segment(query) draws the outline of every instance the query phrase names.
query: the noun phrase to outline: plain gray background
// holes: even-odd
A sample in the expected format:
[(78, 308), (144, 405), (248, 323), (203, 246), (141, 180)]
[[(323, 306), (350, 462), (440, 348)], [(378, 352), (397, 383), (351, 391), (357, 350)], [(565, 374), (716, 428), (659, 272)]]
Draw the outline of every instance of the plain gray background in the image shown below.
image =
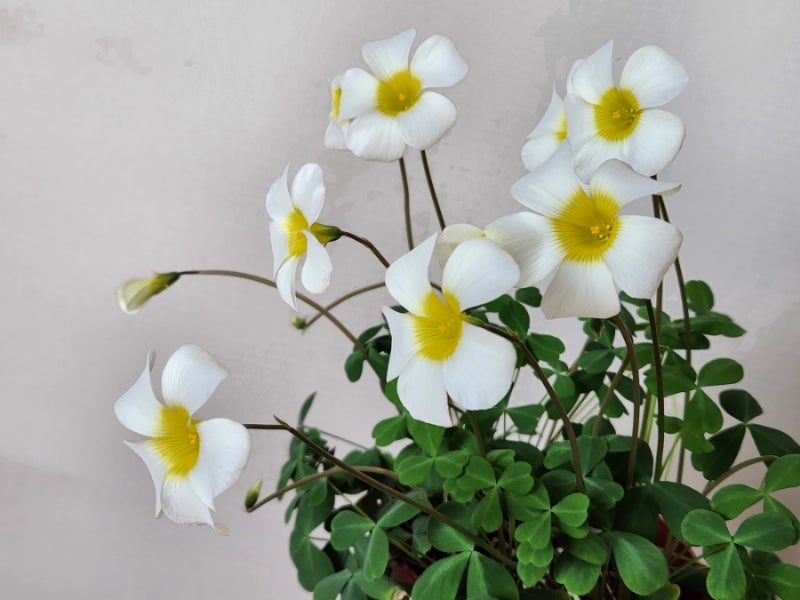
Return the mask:
[[(746, 366), (745, 386), (769, 409), (761, 421), (800, 434), (796, 410), (798, 303), (797, 100), (800, 89), (800, 10), (793, 0), (758, 3), (725, 1), (515, 2), (338, 2), (50, 0), (0, 2), (0, 250), (2, 265), (0, 376), (4, 413), (0, 423), (1, 507), (0, 577), (6, 598), (216, 598), (221, 597), (304, 598), (289, 558), (282, 503), (246, 516), (239, 507), (249, 483), (261, 477), (271, 490), (286, 454), (288, 437), (277, 433), (254, 433), (252, 458), (242, 480), (218, 500), (217, 518), (231, 528), (230, 538), (152, 518), (153, 490), (144, 465), (120, 440), (137, 438), (114, 420), (111, 404), (140, 374), (148, 348), (157, 349), (156, 381), (165, 359), (184, 342), (203, 345), (232, 372), (199, 416), (268, 422), (274, 413), (292, 421), (307, 394), (320, 392), (308, 422), (368, 444), (373, 423), (392, 413), (370, 375), (352, 386), (341, 371), (349, 343), (324, 321), (303, 335), (288, 326), (292, 313), (275, 292), (249, 283), (208, 278), (186, 279), (131, 318), (117, 310), (113, 290), (126, 278), (175, 269), (227, 267), (271, 275), (264, 194), (287, 163), (320, 162), (325, 172), (327, 202), (321, 219), (372, 238), (391, 260), (403, 252), (401, 193), (397, 164), (368, 163), (322, 147), (329, 103), (328, 79), (350, 66), (361, 66), (360, 44), (416, 26), (418, 43), (435, 32), (450, 36), (471, 68), (466, 80), (446, 92), (460, 110), (456, 126), (429, 155), (447, 221), (480, 224), (519, 208), (507, 190), (524, 171), (518, 152), (546, 107), (554, 81), (561, 92), (569, 65), (614, 37), (618, 70), (633, 50), (649, 42), (660, 45), (686, 65), (690, 86), (669, 108), (683, 117), (688, 128), (684, 149), (662, 178), (682, 182), (683, 190), (669, 200), (670, 215), (686, 236), (681, 256), (687, 277), (711, 282), (721, 311), (731, 313), (749, 331), (745, 337), (719, 343), (711, 354), (735, 357)], [(334, 281), (324, 299), (383, 278), (380, 264), (345, 239), (332, 246)], [(417, 153), (407, 154), (417, 240), (436, 230)], [(366, 295), (337, 313), (356, 331), (376, 322), (387, 295), (380, 291)], [(546, 323), (536, 314), (534, 326), (580, 341), (579, 326), (571, 321)], [(676, 313), (674, 275), (667, 274), (667, 306)], [(742, 479), (758, 484), (762, 472), (757, 466)], [(800, 498), (788, 496), (787, 503), (800, 511)], [(522, 392), (537, 393), (529, 381)]]

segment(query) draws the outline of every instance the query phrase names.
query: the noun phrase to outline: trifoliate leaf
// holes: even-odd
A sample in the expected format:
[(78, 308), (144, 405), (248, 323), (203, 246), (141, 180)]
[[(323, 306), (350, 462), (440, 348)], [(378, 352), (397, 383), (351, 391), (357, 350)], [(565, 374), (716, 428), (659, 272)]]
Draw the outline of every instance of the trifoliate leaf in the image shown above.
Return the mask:
[(473, 456), (467, 465), (464, 474), (457, 480), (457, 484), (461, 489), (475, 491), (495, 485), (496, 481), (493, 469), (490, 463), (484, 458), (477, 456)]
[(466, 551), (440, 560), (426, 568), (415, 584), (411, 594), (414, 600), (454, 600), (458, 591), (464, 571), (471, 554)]
[(549, 510), (545, 510), (520, 524), (515, 531), (514, 536), (517, 541), (526, 543), (532, 549), (539, 549), (549, 545), (551, 538), (551, 514)]
[(434, 463), (437, 473), (444, 479), (453, 479), (461, 475), (464, 468), (470, 458), (469, 453), (465, 450), (455, 450), (437, 456)]
[(642, 595), (653, 593), (662, 587), (667, 583), (669, 574), (666, 560), (662, 551), (651, 542), (635, 534), (615, 531), (611, 533), (611, 546), (621, 579), (630, 590), (637, 594)]
[(405, 458), (397, 464), (396, 469), (400, 482), (404, 484), (413, 486), (422, 483), (428, 475), (434, 463), (434, 459), (428, 456), (416, 455), (412, 455)]
[(557, 560), (554, 566), (553, 573), (555, 580), (565, 586), (568, 592), (574, 595), (581, 596), (589, 593), (596, 583), (600, 574), (600, 567), (588, 563), (563, 552)]
[(525, 406), (515, 407), (507, 409), (506, 412), (516, 427), (519, 433), (527, 435), (534, 433), (541, 417), (545, 410), (543, 405), (527, 405)]
[(721, 405), (724, 411), (736, 419), (742, 422), (747, 423), (764, 412), (756, 400), (746, 390), (734, 389), (732, 390), (724, 390), (719, 396)]
[(374, 527), (375, 523), (370, 519), (356, 513), (351, 510), (343, 510), (334, 517), (331, 523), (331, 532), (330, 541), (332, 546), (338, 550), (345, 550), (353, 545)]
[(562, 499), (559, 503), (552, 507), (552, 511), (562, 524), (572, 527), (578, 527), (586, 521), (588, 508), (590, 503), (589, 497), (584, 494), (578, 493), (573, 493)]
[(407, 425), (408, 431), (415, 443), (423, 449), (429, 456), (433, 457), (437, 456), (438, 450), (445, 432), (445, 428), (415, 420), (409, 416), (407, 420)]
[(533, 478), (531, 475), (532, 468), (530, 464), (525, 462), (514, 462), (505, 469), (498, 480), (497, 485), (506, 490), (520, 495), (525, 494), (530, 491), (534, 484)]

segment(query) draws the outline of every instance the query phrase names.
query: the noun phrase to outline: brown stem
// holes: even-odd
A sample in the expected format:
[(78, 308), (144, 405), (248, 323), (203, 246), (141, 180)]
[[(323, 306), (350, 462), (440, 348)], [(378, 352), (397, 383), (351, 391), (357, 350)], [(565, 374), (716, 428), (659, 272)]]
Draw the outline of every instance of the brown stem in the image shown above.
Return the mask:
[(619, 369), (609, 385), (602, 401), (601, 401), (596, 419), (593, 427), (592, 436), (597, 436), (599, 433), (601, 419), (606, 408), (614, 391), (618, 386), (624, 374), (624, 372), (629, 362), (629, 358), (627, 354), (621, 364)]
[(733, 466), (714, 480), (708, 482), (702, 492), (703, 495), (707, 495), (716, 487), (725, 480), (737, 472), (747, 467), (761, 462), (770, 463), (777, 459), (778, 457), (774, 455), (765, 455), (752, 458), (741, 462)]
[(445, 229), (445, 223), (434, 186), (427, 158), (426, 150), (421, 150), (421, 156), (428, 187), (441, 231)]
[(405, 226), (408, 248), (411, 251), (414, 247), (413, 234), (412, 230), (410, 208), (410, 196), (407, 175), (404, 158), (400, 156), (399, 163), (403, 188), (404, 199), (403, 203), (404, 209)]
[(365, 238), (344, 230), (340, 230), (341, 236), (351, 239), (364, 246), (372, 252), (384, 267), (388, 268), (390, 263), (385, 258), (369, 240)]
[(646, 304), (651, 330), (653, 354), (653, 361), (656, 374), (657, 396), (657, 427), (658, 429), (656, 451), (654, 481), (659, 481), (661, 473), (661, 468), (663, 460), (665, 417), (664, 385), (660, 351), (660, 345), (659, 328), (656, 321), (656, 317), (652, 303), (648, 298)]
[[(386, 286), (384, 281), (366, 286), (352, 291), (344, 295), (324, 307), (328, 312), (340, 304), (352, 298), (367, 292), (384, 287)], [(318, 313), (309, 319), (304, 325), (303, 330), (307, 329), (324, 314), (318, 312)]]
[(633, 389), (633, 400), (634, 406), (633, 413), (632, 434), (631, 449), (629, 458), (627, 478), (627, 488), (630, 488), (633, 484), (636, 460), (638, 449), (638, 431), (639, 425), (641, 400), (640, 393), (639, 368), (634, 349), (633, 342), (630, 332), (618, 315), (611, 319), (622, 335), (625, 342), (627, 355), (630, 361), (632, 371)]

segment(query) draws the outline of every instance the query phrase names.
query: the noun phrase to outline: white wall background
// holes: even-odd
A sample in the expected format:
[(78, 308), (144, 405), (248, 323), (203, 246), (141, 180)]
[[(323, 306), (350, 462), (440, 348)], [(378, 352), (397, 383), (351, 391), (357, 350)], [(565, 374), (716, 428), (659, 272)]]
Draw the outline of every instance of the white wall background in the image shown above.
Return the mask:
[[(720, 310), (734, 314), (749, 335), (719, 344), (717, 352), (739, 359), (747, 368), (743, 384), (769, 409), (762, 421), (800, 435), (796, 405), (799, 280), (797, 176), (800, 78), (800, 5), (791, 0), (764, 3), (724, 1), (514, 2), (238, 1), (0, 0), (0, 377), (4, 412), (0, 422), (0, 587), (5, 598), (216, 598), (221, 597), (304, 598), (290, 561), (282, 504), (246, 516), (239, 508), (248, 483), (263, 476), (266, 488), (273, 487), (289, 440), (281, 434), (254, 434), (252, 458), (242, 481), (218, 501), (218, 518), (230, 526), (230, 538), (215, 538), (207, 528), (183, 528), (152, 517), (153, 493), (145, 467), (120, 441), (135, 438), (116, 423), (110, 406), (140, 373), (148, 347), (159, 350), (156, 374), (174, 348), (191, 341), (209, 349), (232, 373), (200, 415), (266, 422), (275, 414), (293, 420), (302, 398), (320, 391), (310, 422), (368, 444), (372, 423), (391, 413), (369, 375), (357, 385), (347, 384), (341, 368), (349, 343), (323, 322), (302, 336), (287, 325), (292, 314), (273, 291), (239, 281), (186, 279), (131, 318), (114, 305), (114, 287), (130, 276), (182, 268), (234, 268), (268, 275), (271, 267), (264, 199), (269, 184), (285, 167), (315, 160), (325, 169), (328, 199), (322, 219), (369, 236), (393, 259), (403, 253), (401, 190), (396, 164), (369, 163), (323, 148), (330, 76), (360, 63), (360, 44), (416, 26), (419, 40), (437, 32), (451, 37), (471, 67), (467, 79), (447, 93), (460, 110), (457, 126), (429, 155), (447, 219), (481, 224), (518, 208), (507, 189), (523, 172), (518, 151), (572, 62), (613, 38), (621, 61), (642, 44), (658, 43), (687, 66), (692, 81), (670, 108), (686, 120), (688, 134), (683, 151), (663, 177), (684, 183), (680, 194), (670, 199), (671, 216), (686, 236), (682, 257), (687, 278), (704, 278), (714, 286)], [(326, 298), (383, 277), (377, 261), (346, 240), (333, 246), (334, 281)], [(417, 239), (436, 230), (417, 155), (408, 156)], [(339, 312), (356, 331), (376, 322), (386, 294), (376, 291)], [(577, 325), (564, 321), (555, 329), (578, 340)]]

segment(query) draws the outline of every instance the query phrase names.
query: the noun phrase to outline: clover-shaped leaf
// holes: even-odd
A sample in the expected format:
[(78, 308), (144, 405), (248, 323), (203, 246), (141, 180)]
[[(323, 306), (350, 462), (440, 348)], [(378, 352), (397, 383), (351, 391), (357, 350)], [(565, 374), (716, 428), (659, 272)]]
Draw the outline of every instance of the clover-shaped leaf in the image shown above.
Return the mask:
[(683, 520), (681, 527), (681, 531), (684, 538), (689, 544), (700, 546), (708, 546), (716, 544), (729, 543), (732, 538), (723, 518), (718, 513), (703, 509), (696, 509), (689, 512)]
[(766, 552), (772, 552), (784, 549), (794, 542), (795, 533), (792, 523), (786, 516), (779, 513), (761, 513), (750, 516), (742, 522), (733, 539), (735, 543)]
[(505, 469), (497, 481), (499, 487), (516, 494), (523, 495), (530, 491), (534, 484), (534, 481), (531, 475), (532, 467), (529, 463), (523, 462), (514, 462)]
[(774, 461), (769, 467), (765, 476), (762, 488), (767, 494), (778, 490), (800, 486), (800, 454), (789, 454), (781, 457)]
[(727, 519), (732, 519), (764, 497), (764, 492), (743, 484), (733, 484), (722, 488), (716, 492), (711, 501), (711, 505), (712, 509)]
[(558, 518), (561, 523), (569, 527), (579, 527), (586, 521), (590, 502), (589, 497), (584, 494), (578, 493), (573, 493), (562, 499), (559, 503), (552, 507), (552, 511)]

